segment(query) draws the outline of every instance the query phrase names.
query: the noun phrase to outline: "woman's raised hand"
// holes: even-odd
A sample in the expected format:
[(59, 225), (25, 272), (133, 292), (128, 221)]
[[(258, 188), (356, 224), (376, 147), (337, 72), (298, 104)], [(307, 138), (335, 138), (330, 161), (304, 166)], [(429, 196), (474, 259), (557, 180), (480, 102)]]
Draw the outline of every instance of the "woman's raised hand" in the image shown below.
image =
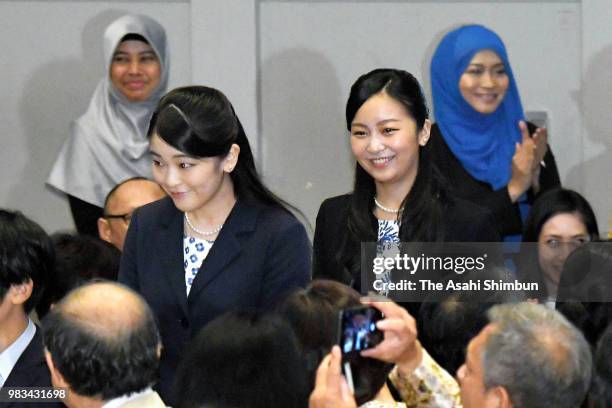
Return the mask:
[(539, 162), (537, 159), (537, 153), (538, 147), (536, 142), (541, 143), (542, 139), (546, 144), (546, 134), (544, 128), (544, 136), (540, 135), (538, 140), (534, 140), (529, 134), (526, 123), (520, 120), (519, 125), (522, 137), (522, 143), (516, 143), (516, 149), (512, 161), (512, 176), (507, 188), (512, 202), (516, 202), (520, 196), (528, 190), (532, 186), (534, 175), (539, 168)]
[(546, 128), (537, 128), (532, 138), (536, 146), (535, 157), (536, 161), (535, 163), (535, 167), (539, 167), (540, 163), (544, 160), (544, 158), (548, 150), (548, 146), (547, 139), (548, 137)]
[(540, 186), (539, 181), (541, 168), (541, 164), (543, 165), (545, 156), (548, 150), (548, 146), (547, 139), (548, 137), (546, 128), (537, 128), (532, 138), (536, 146), (534, 165), (534, 169), (531, 186), (535, 193), (539, 192)]

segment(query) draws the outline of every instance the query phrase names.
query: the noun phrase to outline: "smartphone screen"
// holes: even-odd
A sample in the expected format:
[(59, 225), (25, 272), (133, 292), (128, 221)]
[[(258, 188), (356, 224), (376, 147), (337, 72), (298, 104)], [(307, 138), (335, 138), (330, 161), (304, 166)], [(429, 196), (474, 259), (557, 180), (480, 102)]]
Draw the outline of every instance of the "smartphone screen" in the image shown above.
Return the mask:
[(358, 356), (360, 351), (375, 347), (383, 340), (383, 333), (376, 328), (376, 321), (383, 319), (382, 313), (376, 308), (369, 306), (360, 307), (345, 309), (340, 312), (339, 321), (338, 337), (340, 346), (344, 357), (349, 357)]

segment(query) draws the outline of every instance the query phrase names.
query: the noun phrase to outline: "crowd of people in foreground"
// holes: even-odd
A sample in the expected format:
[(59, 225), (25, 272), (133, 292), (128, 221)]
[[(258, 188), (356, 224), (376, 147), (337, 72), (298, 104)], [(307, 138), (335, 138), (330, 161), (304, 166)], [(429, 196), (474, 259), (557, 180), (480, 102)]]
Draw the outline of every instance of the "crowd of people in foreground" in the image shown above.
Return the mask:
[[(298, 209), (278, 197), (262, 182), (246, 135), (234, 108), (222, 91), (204, 86), (181, 87), (165, 93), (169, 66), (164, 29), (145, 16), (124, 16), (110, 25), (105, 34), (105, 54), (108, 72), (96, 90), (89, 109), (76, 123), (50, 175), (49, 183), (67, 194), (79, 234), (61, 233), (50, 236), (37, 224), (17, 211), (0, 210), (0, 398), (18, 387), (50, 387), (65, 391), (60, 400), (39, 402), (47, 406), (90, 407), (377, 407), (612, 407), (612, 333), (606, 277), (612, 275), (611, 250), (599, 241), (599, 231), (591, 206), (581, 194), (562, 188), (545, 129), (526, 122), (517, 86), (503, 41), (492, 31), (477, 24), (452, 29), (439, 43), (430, 66), (436, 124), (429, 119), (429, 109), (418, 80), (400, 69), (377, 69), (360, 76), (351, 88), (346, 107), (346, 125), (356, 163), (353, 192), (324, 200), (318, 213), (312, 249)], [(385, 245), (403, 242), (447, 243), (454, 242), (534, 242), (535, 251), (516, 254), (513, 275), (535, 277), (540, 288), (511, 302), (499, 296), (480, 303), (456, 292), (436, 302), (397, 304), (389, 299), (361, 298), (362, 242), (375, 242), (377, 255)], [(337, 345), (339, 312), (365, 303), (385, 316), (374, 325), (382, 334), (382, 342), (352, 357), (349, 366)], [(578, 284), (587, 271), (598, 285)], [(584, 292), (574, 302), (565, 292), (570, 288)], [(12, 394), (8, 407), (26, 405)]]
[[(605, 326), (595, 344), (589, 344), (582, 331), (559, 312), (535, 301), (499, 304), (476, 304), (452, 297), (436, 304), (423, 304), (421, 309), (440, 329), (425, 327), (426, 333), (419, 332), (417, 321), (424, 316), (411, 316), (405, 308), (391, 301), (364, 297), (344, 283), (316, 279), (303, 288), (295, 290), (266, 312), (252, 308), (235, 309), (219, 315), (197, 332), (182, 351), (170, 389), (174, 392), (173, 406), (189, 408), (216, 407), (538, 407), (609, 407), (612, 401), (612, 325)], [(101, 261), (113, 259), (87, 240), (74, 239), (68, 246), (73, 257), (100, 260), (90, 268), (64, 268), (63, 296), (52, 296), (39, 326), (28, 315), (55, 286), (50, 281), (54, 268), (66, 264), (66, 236), (54, 241), (38, 225), (20, 213), (0, 210), (1, 273), (0, 342), (0, 378), (3, 390), (27, 387), (51, 387), (64, 391), (62, 401), (38, 403), (46, 407), (167, 407), (161, 396), (159, 369), (165, 345), (154, 309), (135, 291), (101, 274), (114, 266)], [(365, 304), (381, 311), (384, 317), (376, 326), (384, 335), (381, 343), (361, 353), (352, 363), (351, 390), (341, 370), (343, 356), (337, 344), (338, 315), (341, 310)], [(455, 376), (445, 366), (457, 361), (458, 354), (462, 356)], [(599, 265), (612, 273), (610, 254)], [(28, 406), (13, 398), (7, 406)], [(59, 253), (55, 264), (54, 244)], [(89, 249), (75, 253), (74, 247)], [(442, 347), (435, 347), (434, 336)]]

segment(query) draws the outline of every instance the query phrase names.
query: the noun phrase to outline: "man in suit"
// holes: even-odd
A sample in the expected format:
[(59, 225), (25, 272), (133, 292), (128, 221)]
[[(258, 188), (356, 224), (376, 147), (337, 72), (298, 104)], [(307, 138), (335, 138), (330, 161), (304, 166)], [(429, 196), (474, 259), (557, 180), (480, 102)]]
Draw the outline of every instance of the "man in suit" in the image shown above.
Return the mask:
[[(8, 390), (13, 388), (32, 387), (38, 388), (51, 386), (49, 371), (45, 363), (40, 331), (27, 315), (40, 299), (47, 282), (49, 274), (54, 269), (54, 253), (51, 240), (42, 228), (19, 212), (0, 209), (0, 387), (3, 397), (9, 396)], [(4, 401), (2, 407), (14, 408), (29, 404), (17, 401)], [(40, 402), (38, 406), (45, 407), (62, 407), (61, 402)]]
[(66, 390), (63, 401), (70, 408), (82, 407), (161, 408), (167, 407), (151, 387), (156, 382), (161, 348), (160, 336), (151, 310), (140, 296), (128, 288), (112, 282), (86, 284), (72, 291), (52, 309), (43, 322), (43, 335), (45, 347), (45, 356), (50, 369), (53, 387)]
[(98, 234), (101, 239), (108, 242), (122, 251), (129, 224), (132, 212), (137, 208), (158, 200), (162, 198), (166, 195), (162, 188), (154, 181), (141, 177), (135, 177), (124, 181), (115, 186), (107, 195), (104, 206), (104, 215), (98, 219)]

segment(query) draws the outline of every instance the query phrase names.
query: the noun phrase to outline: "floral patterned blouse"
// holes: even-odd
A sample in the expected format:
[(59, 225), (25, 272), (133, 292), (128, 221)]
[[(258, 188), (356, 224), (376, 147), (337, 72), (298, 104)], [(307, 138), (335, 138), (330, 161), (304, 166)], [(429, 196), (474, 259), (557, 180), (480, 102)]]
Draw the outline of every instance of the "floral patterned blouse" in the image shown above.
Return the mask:
[[(399, 237), (399, 222), (396, 220), (382, 220), (378, 219), (378, 235), (376, 257), (384, 257), (393, 258), (399, 251), (399, 247), (397, 244), (400, 242)], [(391, 282), (392, 270), (385, 270), (379, 277), (383, 282), (387, 283)], [(388, 290), (380, 290), (377, 294), (384, 296), (388, 296)]]
[[(420, 365), (409, 375), (400, 372), (397, 366), (391, 371), (389, 378), (399, 393), (404, 402), (395, 404), (373, 400), (363, 405), (360, 408), (389, 408), (393, 407), (406, 408), (462, 408), (459, 385), (453, 377), (446, 371), (423, 349), (423, 357)], [(395, 244), (399, 243), (399, 222), (395, 220), (378, 220), (378, 235), (377, 256), (393, 257), (399, 251), (399, 247)], [(391, 278), (391, 271), (386, 271), (382, 276), (383, 280)], [(388, 295), (384, 291), (380, 295)]]
[(208, 254), (214, 243), (215, 242), (190, 236), (184, 235), (183, 245), (184, 255), (184, 267), (185, 273), (186, 293), (188, 297), (193, 282), (204, 260)]
[(390, 373), (389, 378), (399, 393), (408, 408), (462, 408), (459, 385), (453, 377), (446, 371), (423, 349), (423, 356), (421, 364), (410, 374), (406, 375), (400, 372), (397, 366)]

